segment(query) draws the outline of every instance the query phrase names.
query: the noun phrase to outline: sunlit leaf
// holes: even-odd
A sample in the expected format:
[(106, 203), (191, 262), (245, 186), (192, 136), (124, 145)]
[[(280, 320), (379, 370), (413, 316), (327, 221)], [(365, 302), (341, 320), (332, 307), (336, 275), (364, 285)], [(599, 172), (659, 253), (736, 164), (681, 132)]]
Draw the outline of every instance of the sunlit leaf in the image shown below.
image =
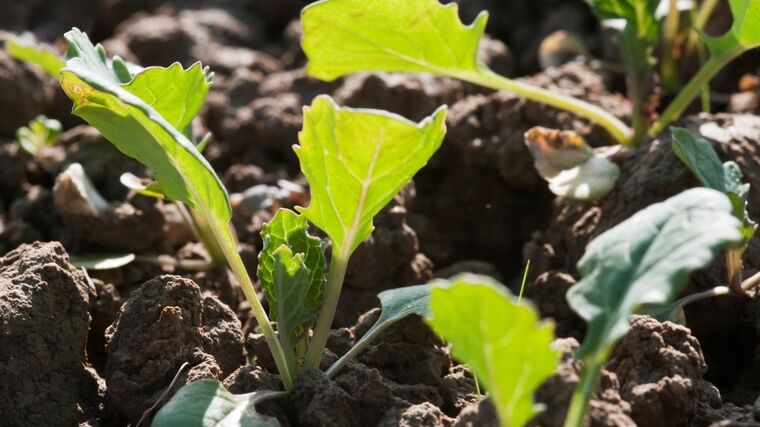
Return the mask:
[(442, 338), (451, 343), (453, 356), (468, 364), (478, 379), (486, 388), (496, 409), (502, 426), (524, 426), (541, 408), (534, 404), (533, 395), (538, 387), (555, 372), (560, 354), (549, 346), (554, 338), (552, 323), (539, 320), (538, 312), (529, 303), (521, 302), (502, 285), (487, 277), (466, 274), (452, 278), (450, 282), (439, 283), (432, 291), (430, 302), (431, 315), (429, 322), (432, 327)]
[(445, 131), (445, 107), (440, 108), (431, 116), (419, 123), (411, 122), (401, 117), (380, 110), (339, 108), (329, 96), (319, 96), (304, 111), (304, 127), (299, 136), (300, 145), (294, 147), (311, 189), (311, 201), (308, 208), (298, 208), (304, 216), (332, 239), (333, 251), (342, 250), (347, 253), (340, 255), (346, 258), (373, 230), (372, 220), (380, 211), (428, 160), (441, 144)]

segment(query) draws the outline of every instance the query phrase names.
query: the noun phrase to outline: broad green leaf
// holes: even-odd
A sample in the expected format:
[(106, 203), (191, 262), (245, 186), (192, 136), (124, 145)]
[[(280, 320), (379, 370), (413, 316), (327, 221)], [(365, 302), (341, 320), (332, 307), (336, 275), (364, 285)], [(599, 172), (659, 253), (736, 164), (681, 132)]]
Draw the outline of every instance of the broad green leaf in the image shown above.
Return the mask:
[(88, 270), (106, 270), (119, 268), (129, 264), (135, 260), (135, 254), (131, 253), (124, 254), (96, 254), (76, 255), (70, 257), (71, 262), (75, 267), (84, 268)]
[(168, 197), (212, 215), (220, 223), (225, 223), (231, 218), (231, 209), (227, 194), (213, 169), (185, 136), (150, 105), (154, 100), (141, 98), (121, 84), (105, 59), (105, 53), (95, 48), (86, 36), (78, 30), (72, 30), (65, 35), (70, 56), (66, 67), (61, 72), (61, 86), (74, 103), (73, 112), (96, 128), (123, 153), (140, 161), (151, 169)]
[(312, 4), (303, 9), (301, 19), (304, 30), (302, 46), (308, 58), (307, 73), (321, 79), (331, 81), (339, 77), (359, 71), (427, 72), (454, 76), (478, 71), (484, 67), (477, 59), (478, 44), (486, 26), (487, 12), (480, 13), (471, 25), (465, 26), (459, 21), (457, 4), (442, 5), (436, 0), (324, 0)]
[[(279, 326), (283, 328), (282, 319), (283, 315), (290, 317), (295, 316), (301, 319), (295, 322), (289, 322), (293, 327), (292, 332), (299, 326), (307, 331), (315, 319), (321, 305), (325, 280), (325, 268), (324, 243), (318, 238), (309, 235), (307, 218), (287, 209), (279, 209), (270, 222), (264, 224), (262, 231), (263, 247), (258, 257), (259, 261), (257, 274), (270, 306), (270, 316), (278, 320)], [(288, 272), (298, 273), (299, 282), (292, 278), (286, 283), (277, 281), (277, 258)], [(303, 272), (295, 271), (295, 265), (303, 264)], [(283, 246), (288, 248), (287, 252), (282, 251)], [(292, 289), (293, 285), (299, 288)], [(300, 276), (306, 274), (305, 278)]]
[(732, 52), (741, 52), (760, 46), (760, 0), (728, 0), (733, 19), (732, 26), (727, 33), (718, 37), (711, 37), (706, 35), (702, 35), (713, 57), (720, 57), (726, 55), (731, 55)]
[(466, 363), (489, 392), (502, 426), (523, 426), (539, 412), (540, 408), (533, 402), (533, 396), (537, 388), (555, 372), (560, 354), (551, 348), (551, 343), (554, 338), (552, 323), (540, 321), (537, 311), (529, 304), (521, 302), (502, 285), (489, 277), (465, 274), (452, 278), (450, 282), (433, 289), (430, 304), (431, 315), (428, 323), (444, 339), (452, 344), (452, 356)]
[(400, 320), (410, 315), (427, 316), (430, 312), (429, 304), (431, 291), (435, 285), (427, 284), (391, 289), (379, 293), (378, 298), (381, 304), (381, 314), (373, 326), (355, 343), (353, 347), (329, 368), (325, 373), (330, 377), (334, 376), (337, 372), (373, 341), (390, 326)]
[(712, 189), (696, 188), (685, 191), (662, 202), (652, 205), (594, 239), (588, 246), (577, 267), (583, 278), (567, 292), (567, 300), (572, 309), (587, 322), (588, 328), (585, 340), (579, 351), (579, 357), (583, 358), (591, 354), (604, 354), (628, 329), (628, 318), (644, 304), (666, 305), (683, 288), (693, 270), (706, 266), (716, 254), (729, 245), (740, 241), (739, 222), (731, 213), (731, 204), (726, 196)]
[(50, 75), (57, 77), (60, 71), (65, 65), (65, 61), (57, 54), (53, 51), (45, 46), (20, 38), (13, 37), (6, 41), (5, 48), (11, 57), (24, 62), (37, 65)]
[(339, 108), (329, 96), (319, 96), (304, 111), (304, 125), (299, 137), (300, 144), (294, 147), (311, 190), (311, 201), (308, 207), (298, 209), (306, 218), (322, 230), (333, 240), (333, 251), (345, 251), (340, 255), (345, 259), (373, 230), (372, 219), (431, 157), (441, 144), (445, 131), (445, 106), (418, 124), (387, 112), (378, 110)]
[(151, 426), (156, 427), (279, 427), (281, 423), (277, 419), (257, 412), (255, 405), (269, 399), (282, 396), (283, 392), (265, 390), (246, 394), (236, 395), (228, 392), (219, 381), (211, 379), (203, 379), (185, 385), (160, 409), (153, 419)]
[(16, 135), (18, 141), (23, 149), (28, 153), (33, 156), (37, 155), (42, 148), (53, 145), (56, 143), (62, 131), (62, 126), (60, 122), (54, 119), (50, 119), (41, 114), (28, 123), (28, 127), (22, 127), (17, 130)]
[(704, 186), (722, 192), (726, 192), (726, 172), (723, 165), (713, 147), (706, 139), (696, 136), (686, 129), (675, 127), (671, 128), (673, 140), (672, 149), (675, 154), (692, 172)]
[(134, 77), (131, 82), (123, 86), (124, 89), (136, 95), (154, 109), (169, 123), (179, 130), (184, 130), (196, 116), (199, 112), (203, 105), (210, 86), (210, 79), (200, 63), (196, 63), (186, 70), (177, 62), (167, 68), (161, 67), (148, 67)]

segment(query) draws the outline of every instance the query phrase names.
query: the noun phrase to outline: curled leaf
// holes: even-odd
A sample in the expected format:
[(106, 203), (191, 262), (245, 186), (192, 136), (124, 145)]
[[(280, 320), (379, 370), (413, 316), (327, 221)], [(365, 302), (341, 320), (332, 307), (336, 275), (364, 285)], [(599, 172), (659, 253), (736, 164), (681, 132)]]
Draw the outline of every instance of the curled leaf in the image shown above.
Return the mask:
[(590, 200), (600, 198), (613, 189), (616, 181), (620, 174), (618, 166), (607, 158), (605, 154), (593, 150), (577, 133), (570, 131), (560, 131), (536, 126), (525, 133), (525, 142), (534, 159), (534, 164), (538, 172), (549, 184), (550, 190), (556, 195), (575, 200)]

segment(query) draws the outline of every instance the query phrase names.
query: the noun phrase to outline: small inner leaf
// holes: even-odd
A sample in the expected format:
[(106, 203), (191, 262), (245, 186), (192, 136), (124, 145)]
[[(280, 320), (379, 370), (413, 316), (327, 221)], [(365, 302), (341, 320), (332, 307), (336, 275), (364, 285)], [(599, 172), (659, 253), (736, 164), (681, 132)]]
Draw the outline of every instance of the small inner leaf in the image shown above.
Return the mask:
[(672, 149), (675, 154), (692, 172), (704, 186), (722, 192), (726, 192), (726, 171), (716, 152), (710, 143), (706, 139), (696, 136), (686, 129), (672, 126), (671, 130), (673, 139)]
[(229, 392), (219, 381), (211, 379), (203, 379), (184, 385), (156, 414), (150, 426), (155, 427), (185, 427), (189, 426), (208, 427), (280, 427), (279, 421), (275, 418), (261, 414), (256, 410), (255, 405), (263, 401), (282, 396), (284, 392), (264, 390), (246, 394), (236, 395)]
[(311, 187), (311, 202), (307, 208), (297, 208), (303, 215), (332, 239), (334, 251), (345, 251), (340, 256), (345, 259), (373, 230), (372, 220), (380, 211), (428, 160), (441, 144), (445, 131), (445, 107), (441, 107), (431, 116), (418, 123), (411, 122), (401, 117), (380, 110), (339, 108), (329, 96), (319, 96), (304, 111), (304, 127), (299, 136), (300, 145), (293, 147), (300, 161), (301, 168)]
[(572, 309), (589, 324), (587, 334), (579, 353), (581, 359), (591, 354), (604, 354), (628, 329), (628, 317), (639, 310), (643, 304), (661, 305), (670, 302), (684, 286), (693, 270), (706, 266), (716, 254), (729, 245), (741, 241), (739, 222), (731, 213), (732, 207), (727, 197), (721, 193), (708, 188), (693, 188), (647, 208), (592, 240), (577, 267), (583, 278), (567, 292), (567, 300)]
[[(309, 236), (307, 218), (288, 209), (279, 209), (271, 221), (265, 224), (262, 229), (263, 248), (259, 254), (259, 261), (257, 274), (270, 306), (270, 313), (273, 318), (280, 319), (281, 307), (287, 307), (285, 311), (302, 312), (297, 316), (301, 319), (294, 327), (301, 327), (307, 330), (314, 321), (322, 302), (326, 270), (326, 264), (324, 254), (324, 244), (318, 237)], [(279, 257), (284, 266), (292, 266), (293, 261), (288, 259), (300, 254), (304, 266), (308, 273), (303, 282), (277, 283), (275, 275), (276, 261)], [(287, 248), (289, 255), (282, 251), (283, 246)], [(299, 289), (290, 289), (291, 286), (299, 286)], [(281, 252), (278, 257), (276, 252)]]
[(555, 372), (560, 354), (551, 348), (553, 338), (553, 324), (540, 320), (537, 311), (527, 303), (521, 302), (502, 285), (487, 277), (465, 274), (452, 278), (450, 282), (441, 282), (432, 291), (429, 324), (443, 339), (451, 343), (453, 356), (469, 365), (478, 379), (489, 392), (502, 426), (523, 426), (539, 411), (533, 400), (533, 395), (538, 387)]

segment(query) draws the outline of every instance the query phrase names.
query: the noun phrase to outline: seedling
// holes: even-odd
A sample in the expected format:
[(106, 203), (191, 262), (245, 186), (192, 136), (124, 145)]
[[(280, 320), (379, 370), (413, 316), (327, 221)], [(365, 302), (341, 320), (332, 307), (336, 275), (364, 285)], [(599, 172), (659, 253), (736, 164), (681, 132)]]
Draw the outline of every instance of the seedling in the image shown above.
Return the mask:
[(714, 256), (728, 246), (742, 242), (741, 223), (732, 215), (733, 205), (725, 195), (712, 189), (698, 188), (688, 190), (662, 202), (652, 205), (594, 239), (588, 246), (577, 267), (583, 279), (569, 289), (566, 296), (570, 307), (587, 322), (588, 327), (585, 339), (576, 356), (583, 364), (579, 383), (573, 395), (564, 427), (581, 427), (583, 423), (590, 399), (597, 386), (599, 374), (614, 345), (629, 329), (628, 319), (634, 312), (647, 312), (667, 304), (681, 291), (693, 270), (706, 266)]
[(57, 142), (62, 130), (62, 126), (60, 122), (54, 119), (50, 119), (43, 115), (40, 115), (29, 122), (28, 126), (19, 128), (16, 133), (16, 137), (22, 149), (33, 157), (39, 159), (44, 149), (53, 145)]
[(647, 129), (655, 118), (659, 99), (656, 89), (655, 70), (659, 62), (663, 86), (674, 91), (678, 83), (678, 72), (673, 53), (679, 31), (681, 11), (694, 9), (694, 2), (690, 0), (585, 0), (605, 26), (618, 30), (617, 39), (627, 79), (629, 97), (633, 103), (632, 124), (634, 131), (633, 141), (639, 141), (646, 136)]
[[(257, 297), (251, 280), (238, 253), (229, 224), (231, 209), (227, 193), (214, 171), (183, 132), (200, 109), (211, 81), (208, 71), (197, 64), (185, 70), (178, 63), (168, 67), (148, 67), (127, 79), (117, 62), (107, 59), (102, 48), (93, 46), (85, 34), (75, 29), (66, 34), (69, 58), (60, 78), (65, 92), (74, 102), (74, 112), (96, 128), (121, 151), (148, 166), (154, 173), (166, 198), (180, 201), (197, 211), (205, 221), (241, 286), (269, 346), (286, 390), (292, 387), (293, 377), (304, 369), (318, 369), (333, 318), (350, 254), (373, 231), (372, 219), (428, 160), (441, 144), (444, 133), (445, 107), (418, 124), (385, 112), (340, 108), (327, 96), (318, 96), (304, 112), (304, 128), (299, 137), (300, 145), (294, 147), (303, 171), (311, 186), (311, 202), (307, 208), (299, 208), (300, 214), (282, 209), (267, 226), (263, 237), (266, 245), (261, 254), (260, 277), (278, 324), (277, 334)], [(391, 299), (383, 302), (384, 310), (379, 322), (384, 325), (427, 306), (404, 303), (411, 297), (414, 302), (425, 296), (425, 289), (403, 288), (388, 294)], [(323, 247), (320, 242), (306, 234), (307, 220), (324, 231), (332, 242), (330, 267), (325, 276)], [(308, 329), (317, 319), (312, 337), (308, 340)]]
[(464, 274), (453, 278), (449, 281), (443, 280), (435, 282), (430, 299), (430, 312), (428, 322), (435, 332), (451, 344), (453, 356), (469, 365), (477, 379), (487, 388), (502, 427), (523, 426), (542, 409), (533, 402), (534, 392), (546, 379), (555, 373), (560, 353), (550, 347), (553, 338), (553, 323), (539, 320), (538, 312), (529, 304), (520, 301), (501, 284), (488, 277)]
[(705, 139), (693, 134), (685, 128), (671, 127), (673, 141), (672, 148), (677, 157), (691, 170), (703, 186), (722, 192), (728, 197), (732, 204), (732, 213), (741, 223), (742, 241), (727, 248), (725, 254), (725, 259), (729, 286), (732, 291), (740, 295), (746, 294), (742, 285), (742, 256), (750, 240), (756, 232), (757, 224), (750, 219), (747, 208), (750, 185), (742, 182), (742, 172), (734, 161), (721, 162), (712, 145)]

